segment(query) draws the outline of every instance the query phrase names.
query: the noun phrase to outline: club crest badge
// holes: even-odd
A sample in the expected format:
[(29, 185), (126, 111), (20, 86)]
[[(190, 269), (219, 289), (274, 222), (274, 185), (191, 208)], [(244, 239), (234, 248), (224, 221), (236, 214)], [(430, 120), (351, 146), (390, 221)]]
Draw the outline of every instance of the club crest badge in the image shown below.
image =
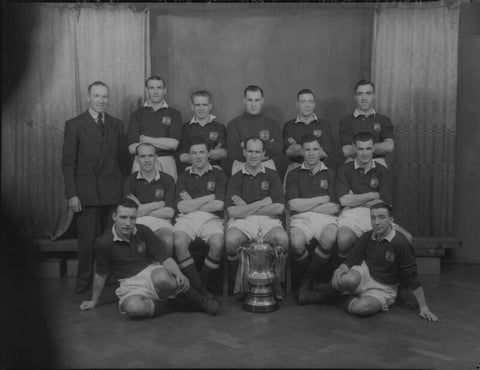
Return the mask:
[(324, 189), (328, 189), (328, 180), (324, 179), (323, 178), (320, 182), (320, 188)]
[(215, 189), (215, 182), (213, 181), (209, 181), (207, 184), (207, 190), (212, 191), (216, 190)]
[(164, 195), (164, 189), (155, 189), (155, 197), (158, 199), (163, 199)]
[(162, 123), (165, 125), (169, 126), (171, 123), (171, 117), (166, 117), (166, 116), (162, 118)]
[(319, 137), (321, 137), (322, 133), (322, 130), (319, 130), (317, 129), (313, 131), (314, 136)]
[(379, 182), (378, 178), (374, 177), (372, 177), (370, 181), (370, 187), (375, 189), (378, 188), (379, 184)]
[(374, 123), (374, 129), (376, 132), (380, 132), (381, 131), (381, 127), (380, 123)]
[(209, 133), (209, 139), (213, 141), (217, 141), (218, 137), (218, 132), (214, 131), (213, 131)]
[(145, 253), (146, 249), (146, 245), (145, 242), (139, 242), (141, 243), (137, 244), (137, 249), (138, 253)]
[(261, 190), (266, 191), (268, 191), (269, 187), (269, 185), (267, 181), (262, 181), (261, 184)]
[(385, 261), (392, 263), (395, 261), (395, 255), (392, 251), (388, 250), (387, 250), (385, 254)]
[(270, 134), (269, 130), (260, 130), (259, 133), (259, 138), (263, 141), (265, 142), (270, 140)]

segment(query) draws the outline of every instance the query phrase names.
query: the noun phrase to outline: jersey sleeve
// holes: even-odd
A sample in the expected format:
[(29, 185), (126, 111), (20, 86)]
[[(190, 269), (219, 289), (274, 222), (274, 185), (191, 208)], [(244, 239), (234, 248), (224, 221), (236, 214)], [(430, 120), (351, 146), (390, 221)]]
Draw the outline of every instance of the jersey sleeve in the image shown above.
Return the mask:
[(299, 188), (297, 179), (298, 173), (298, 172), (294, 170), (288, 173), (286, 181), (286, 201), (288, 201), (294, 199), (300, 198)]
[(167, 174), (168, 177), (164, 184), (165, 188), (165, 193), (164, 197), (165, 201), (165, 207), (169, 207), (175, 209), (174, 198), (175, 200), (175, 183), (172, 177), (168, 175)]
[(338, 203), (337, 195), (335, 190), (336, 186), (335, 181), (335, 172), (333, 169), (329, 169), (328, 172), (328, 182), (329, 186), (328, 190), (328, 194), (330, 198), (330, 202), (337, 203)]
[(227, 144), (228, 156), (233, 160), (238, 160), (242, 162), (244, 161), (240, 137), (238, 130), (238, 123), (236, 119), (233, 119), (228, 125), (226, 131), (226, 140)]
[(182, 137), (182, 122), (180, 113), (178, 111), (174, 110), (172, 113), (172, 121), (170, 127), (168, 131), (168, 137), (171, 138), (176, 139), (180, 144)]
[(376, 165), (378, 166), (382, 166), (381, 169), (381, 181), (379, 181), (379, 192), (380, 198), (382, 201), (391, 205), (393, 203), (392, 188), (392, 181), (390, 171), (385, 167), (379, 164)]
[(232, 199), (231, 199), (233, 195), (236, 195), (241, 197), (242, 194), (241, 189), (241, 177), (239, 176), (243, 176), (241, 172), (242, 171), (239, 171), (233, 176), (228, 180), (227, 187), (225, 203), (226, 203), (226, 208), (228, 208), (234, 206)]
[[(145, 239), (147, 253), (155, 260), (162, 264), (169, 256), (167, 251), (164, 246), (161, 242), (151, 230), (147, 227), (142, 227), (141, 230), (144, 241)], [(140, 229), (141, 225), (137, 225), (137, 229)]]
[(219, 170), (217, 174), (217, 182), (215, 188), (215, 192), (214, 192), (216, 200), (225, 201), (225, 196), (226, 188), (227, 178), (224, 172), (220, 170)]
[(345, 165), (343, 165), (339, 167), (337, 171), (335, 184), (337, 197), (338, 200), (342, 197), (347, 194), (351, 191), (350, 185), (348, 179), (347, 171)]
[(186, 180), (186, 173), (184, 173), (179, 176), (175, 185), (175, 192), (174, 203), (177, 210), (178, 210), (178, 204), (182, 199), (180, 195), (183, 191), (187, 191)]
[(290, 139), (294, 139), (289, 123), (290, 121), (285, 123), (282, 130), (283, 140), (283, 150), (286, 155), (286, 151), (290, 145), (289, 140)]
[(99, 275), (108, 275), (111, 273), (112, 265), (110, 250), (107, 243), (104, 238), (100, 238), (95, 245), (95, 272)]
[(394, 132), (393, 134), (394, 129), (393, 125), (390, 119), (391, 118), (385, 117), (386, 118), (381, 130), (380, 135), (381, 140), (383, 141), (386, 139), (394, 139)]
[(278, 174), (275, 170), (270, 172), (269, 187), (269, 192), (270, 196), (272, 199), (272, 203), (278, 203), (285, 204), (285, 198), (282, 183)]
[(127, 131), (127, 144), (128, 146), (135, 143), (139, 143), (140, 131), (140, 119), (141, 111), (139, 110), (137, 111), (136, 111), (131, 114)]
[(340, 144), (341, 146), (348, 145), (352, 145), (353, 137), (353, 133), (348, 124), (348, 120), (349, 119), (345, 118), (340, 121), (339, 126), (339, 130)]

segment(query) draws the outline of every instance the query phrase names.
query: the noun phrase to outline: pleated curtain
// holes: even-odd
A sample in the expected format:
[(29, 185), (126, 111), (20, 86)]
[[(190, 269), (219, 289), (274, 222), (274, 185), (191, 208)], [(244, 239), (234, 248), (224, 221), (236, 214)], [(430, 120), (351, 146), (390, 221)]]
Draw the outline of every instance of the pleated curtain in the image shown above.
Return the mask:
[(415, 235), (433, 235), (438, 236), (451, 235), (454, 199), (456, 109), (457, 89), (457, 59), (459, 2), (435, 2), (431, 3), (405, 3), (383, 4), (377, 7), (375, 14), (372, 66), (373, 79), (376, 83), (376, 105), (378, 111), (391, 117), (395, 130), (395, 150), (390, 162), (394, 183), (394, 203), (397, 222)]
[[(57, 229), (65, 226), (67, 210), (61, 166), (63, 136), (65, 121), (87, 110), (87, 87), (92, 81), (101, 80), (110, 85), (110, 101), (107, 112), (123, 121), (127, 126), (129, 113), (144, 99), (143, 83), (150, 70), (148, 27), (148, 12), (135, 11), (126, 5), (102, 5), (56, 4), (31, 5), (27, 8), (23, 8), (19, 11), (35, 12), (36, 23), (31, 33), (30, 51), (25, 68), (14, 91), (2, 101), (2, 205), (6, 216), (12, 219), (24, 231), (24, 236), (48, 237)], [(20, 23), (17, 30), (11, 27), (6, 30), (11, 38), (17, 32), (23, 32)], [(8, 60), (8, 55), (4, 55), (4, 64)]]

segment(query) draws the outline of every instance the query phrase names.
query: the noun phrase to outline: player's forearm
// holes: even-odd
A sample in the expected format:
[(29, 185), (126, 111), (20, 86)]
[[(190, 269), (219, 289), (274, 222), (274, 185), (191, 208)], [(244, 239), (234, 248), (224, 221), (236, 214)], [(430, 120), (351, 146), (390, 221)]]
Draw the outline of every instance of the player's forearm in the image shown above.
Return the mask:
[(311, 210), (317, 206), (329, 201), (330, 200), (328, 195), (316, 197), (308, 198), (299, 198), (291, 199), (288, 203), (291, 210), (295, 212), (305, 212)]
[(169, 219), (173, 218), (174, 214), (174, 209), (170, 207), (162, 207), (164, 208), (157, 209), (153, 211), (148, 215), (151, 216), (159, 218), (168, 219)]
[(222, 211), (224, 208), (224, 202), (220, 200), (214, 200), (210, 201), (199, 208), (200, 211), (211, 212), (215, 212)]
[(335, 215), (340, 211), (340, 206), (336, 203), (331, 202), (327, 202), (317, 206), (310, 210), (313, 212), (334, 216)]
[(412, 292), (416, 299), (420, 309), (428, 309), (428, 304), (427, 306), (426, 300), (423, 289), (421, 286), (414, 290), (412, 290)]
[(177, 206), (178, 210), (182, 213), (189, 213), (199, 209), (201, 207), (210, 201), (214, 199), (214, 194), (209, 194), (211, 195), (207, 195), (193, 199), (189, 199), (180, 201)]
[(152, 202), (148, 203), (142, 204), (138, 207), (138, 210), (137, 217), (141, 217), (143, 216), (150, 215), (152, 211), (154, 211), (164, 206), (164, 202)]
[(265, 205), (262, 201), (261, 199), (260, 201), (259, 201), (244, 205), (240, 205), (232, 206), (227, 209), (229, 217), (234, 218), (245, 218), (253, 214), (259, 209)]
[(182, 275), (181, 274), (181, 272), (177, 264), (174, 260), (174, 259), (170, 257), (163, 261), (162, 265), (167, 269), (167, 271), (176, 276)]
[(385, 139), (383, 142), (375, 143), (374, 148), (374, 153), (381, 155), (385, 155), (393, 152), (394, 148), (394, 140), (392, 139)]
[(349, 144), (342, 146), (342, 151), (345, 157), (348, 158), (355, 158), (356, 156), (356, 150), (353, 145), (347, 145)]
[(374, 199), (372, 200), (371, 200), (367, 202), (362, 205), (364, 207), (369, 208), (375, 204), (380, 203), (383, 201), (380, 199)]
[(223, 159), (227, 157), (227, 150), (223, 148), (218, 148), (216, 149), (211, 149), (209, 152), (209, 159), (215, 161)]
[(96, 273), (95, 273), (92, 291), (92, 301), (95, 305), (97, 304), (103, 290), (107, 276), (108, 275), (100, 275)]
[(367, 192), (369, 193), (357, 194), (346, 194), (339, 199), (341, 205), (345, 207), (356, 207), (361, 206), (370, 201), (375, 199), (379, 199), (379, 193), (377, 192)]
[(297, 157), (302, 156), (301, 149), (301, 145), (297, 144), (292, 144), (286, 149), (285, 154), (290, 157)]
[(282, 214), (284, 210), (284, 205), (280, 203), (275, 203), (261, 207), (253, 214), (260, 215), (268, 216), (272, 217), (277, 216)]
[(179, 141), (175, 139), (166, 137), (157, 138), (151, 137), (145, 135), (141, 135), (140, 140), (141, 143), (149, 143), (156, 147), (156, 148), (164, 150), (176, 150), (179, 144)]
[(138, 141), (137, 143), (133, 143), (128, 146), (128, 150), (130, 154), (136, 154), (136, 147), (140, 144)]

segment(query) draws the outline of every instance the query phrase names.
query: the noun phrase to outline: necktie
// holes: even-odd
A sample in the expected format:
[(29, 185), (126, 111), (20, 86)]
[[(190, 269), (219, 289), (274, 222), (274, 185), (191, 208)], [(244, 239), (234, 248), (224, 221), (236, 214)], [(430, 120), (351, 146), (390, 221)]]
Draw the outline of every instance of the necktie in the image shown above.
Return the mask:
[(103, 136), (105, 132), (105, 128), (104, 123), (102, 117), (102, 116), (103, 115), (99, 114), (97, 119), (97, 123), (100, 130), (102, 134), (102, 136)]

